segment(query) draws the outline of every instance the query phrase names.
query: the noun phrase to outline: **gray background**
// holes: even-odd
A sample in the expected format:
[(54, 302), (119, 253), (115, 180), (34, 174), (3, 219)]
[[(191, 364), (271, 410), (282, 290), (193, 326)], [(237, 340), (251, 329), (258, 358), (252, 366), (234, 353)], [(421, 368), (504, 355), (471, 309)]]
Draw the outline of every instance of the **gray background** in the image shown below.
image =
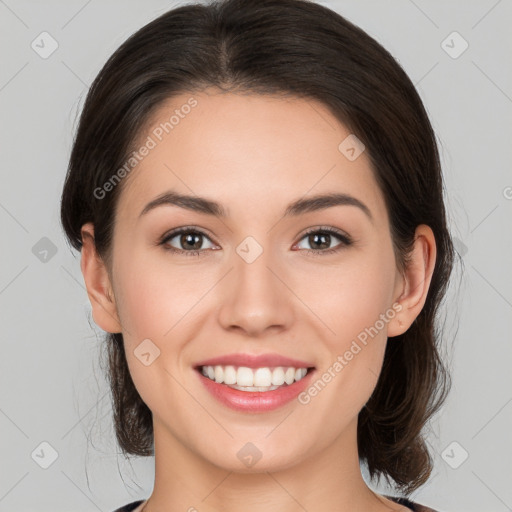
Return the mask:
[[(76, 120), (89, 85), (111, 53), (134, 31), (178, 3), (162, 1), (56, 1), (0, 0), (0, 29), (2, 64), (0, 71), (1, 155), (0, 222), (1, 238), (0, 293), (1, 331), (0, 388), (0, 511), (111, 511), (124, 503), (149, 496), (154, 478), (152, 458), (125, 461), (118, 453), (112, 429), (108, 389), (98, 360), (102, 343), (102, 331), (93, 323), (79, 265), (79, 257), (67, 247), (59, 223), (59, 201)], [(444, 512), (498, 512), (512, 510), (512, 388), (511, 383), (512, 271), (511, 262), (512, 230), (511, 120), (512, 116), (511, 36), (512, 8), (510, 0), (454, 1), (435, 0), (337, 1), (322, 2), (367, 31), (396, 57), (418, 88), (438, 136), (446, 182), (450, 226), (465, 268), (456, 272), (446, 305), (446, 355), (452, 367), (453, 390), (427, 437), (436, 463), (432, 479), (412, 496), (414, 500)], [(44, 60), (30, 45), (45, 30), (59, 43), (56, 51)], [(463, 41), (449, 35), (456, 30), (470, 46), (459, 56)], [(51, 462), (52, 449), (58, 457), (46, 470), (40, 466)]]

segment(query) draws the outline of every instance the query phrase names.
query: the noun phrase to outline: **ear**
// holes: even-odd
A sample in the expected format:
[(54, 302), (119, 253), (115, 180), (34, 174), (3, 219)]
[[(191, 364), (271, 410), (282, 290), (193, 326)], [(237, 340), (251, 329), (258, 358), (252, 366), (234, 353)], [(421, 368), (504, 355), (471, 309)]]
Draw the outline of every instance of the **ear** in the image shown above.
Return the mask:
[(388, 337), (396, 336), (406, 332), (420, 313), (425, 303), (429, 288), (436, 259), (436, 247), (435, 238), (432, 229), (423, 223), (416, 228), (414, 246), (405, 274), (397, 279), (397, 288), (399, 295), (393, 303), (401, 306), (400, 310), (395, 306), (397, 314), (388, 324)]
[(118, 315), (112, 287), (106, 266), (96, 251), (94, 236), (94, 227), (93, 223), (87, 223), (82, 226), (81, 231), (82, 240), (81, 261), (81, 268), (92, 309), (93, 318), (96, 324), (106, 332), (115, 333), (121, 332), (121, 326)]

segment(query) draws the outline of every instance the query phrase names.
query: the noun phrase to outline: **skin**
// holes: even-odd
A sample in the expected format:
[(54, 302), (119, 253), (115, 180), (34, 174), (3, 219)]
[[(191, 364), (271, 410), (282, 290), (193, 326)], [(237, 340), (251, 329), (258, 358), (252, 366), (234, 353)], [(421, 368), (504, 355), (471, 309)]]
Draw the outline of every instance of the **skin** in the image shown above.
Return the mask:
[[(357, 415), (372, 394), (381, 370), (386, 343), (409, 328), (425, 303), (436, 254), (433, 232), (427, 225), (418, 226), (411, 262), (402, 276), (396, 266), (384, 198), (375, 181), (366, 152), (350, 162), (337, 148), (350, 132), (319, 102), (259, 95), (221, 94), (212, 89), (193, 94), (199, 103), (125, 178), (115, 221), (112, 273), (95, 251), (93, 224), (84, 224), (81, 266), (95, 321), (106, 332), (123, 332), (129, 368), (136, 388), (153, 414), (155, 445), (155, 487), (144, 511), (173, 510), (277, 512), (354, 511), (368, 512), (409, 510), (372, 492), (362, 478), (357, 449)], [(320, 375), (348, 350), (358, 335), (396, 304), (402, 308), (335, 377), (306, 405), (293, 401), (272, 412), (251, 414), (234, 411), (217, 402), (203, 387), (193, 367), (200, 360), (234, 352), (257, 354), (271, 352), (312, 362)], [(225, 220), (167, 204), (138, 217), (149, 200), (170, 189), (219, 201), (230, 214)], [(304, 196), (331, 191), (349, 193), (364, 202), (371, 211), (373, 222), (356, 206), (343, 205), (288, 218), (283, 217), (285, 206)], [(203, 257), (169, 253), (156, 241), (172, 229), (192, 224), (208, 234), (200, 240)], [(340, 229), (355, 241), (334, 254), (319, 254), (342, 243), (334, 235), (319, 247), (303, 232), (323, 225)], [(192, 96), (187, 93), (166, 102), (152, 119), (152, 128), (165, 120)], [(263, 247), (263, 253), (249, 265), (235, 250), (250, 235)], [(146, 367), (133, 352), (147, 337), (160, 349), (160, 356)], [(246, 467), (236, 454), (248, 441), (257, 446), (263, 456), (253, 467)], [(179, 236), (167, 241), (168, 246), (191, 251)], [(307, 254), (306, 249), (316, 250), (318, 256)], [(140, 140), (151, 134), (150, 127)]]

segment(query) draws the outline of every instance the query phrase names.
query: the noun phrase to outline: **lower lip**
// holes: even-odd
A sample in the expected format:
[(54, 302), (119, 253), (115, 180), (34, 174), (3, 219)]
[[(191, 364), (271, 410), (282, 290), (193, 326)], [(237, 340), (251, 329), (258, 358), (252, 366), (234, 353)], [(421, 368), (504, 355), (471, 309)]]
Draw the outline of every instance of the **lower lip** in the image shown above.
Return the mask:
[(290, 385), (286, 385), (274, 390), (262, 392), (251, 392), (234, 389), (224, 384), (218, 383), (204, 376), (200, 369), (196, 371), (207, 390), (217, 399), (222, 403), (227, 406), (238, 411), (249, 412), (265, 412), (274, 410), (286, 404), (294, 399), (309, 386), (312, 376), (316, 370), (309, 370), (306, 376)]

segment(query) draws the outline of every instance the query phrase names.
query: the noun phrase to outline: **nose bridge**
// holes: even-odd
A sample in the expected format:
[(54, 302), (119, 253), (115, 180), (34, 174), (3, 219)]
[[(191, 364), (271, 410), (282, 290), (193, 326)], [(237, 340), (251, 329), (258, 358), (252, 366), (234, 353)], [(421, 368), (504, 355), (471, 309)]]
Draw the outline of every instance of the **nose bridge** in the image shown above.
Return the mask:
[(288, 325), (292, 317), (292, 306), (290, 302), (290, 294), (283, 282), (284, 276), (277, 277), (280, 273), (278, 262), (274, 251), (268, 246), (270, 237), (265, 237), (261, 244), (254, 236), (247, 236), (235, 249), (233, 256), (233, 269), (229, 283), (229, 296), (225, 296), (221, 309), (220, 319), (225, 328), (237, 326), (253, 334), (271, 327)]
[(266, 295), (267, 303), (271, 302), (272, 298), (280, 293), (275, 289), (278, 284), (274, 275), (270, 269), (276, 265), (274, 254), (270, 247), (269, 237), (266, 237), (263, 241), (261, 235), (259, 238), (260, 242), (253, 236), (248, 236), (235, 248), (234, 263), (234, 276), (236, 293), (239, 294), (239, 300), (252, 295), (256, 300), (260, 294)]

